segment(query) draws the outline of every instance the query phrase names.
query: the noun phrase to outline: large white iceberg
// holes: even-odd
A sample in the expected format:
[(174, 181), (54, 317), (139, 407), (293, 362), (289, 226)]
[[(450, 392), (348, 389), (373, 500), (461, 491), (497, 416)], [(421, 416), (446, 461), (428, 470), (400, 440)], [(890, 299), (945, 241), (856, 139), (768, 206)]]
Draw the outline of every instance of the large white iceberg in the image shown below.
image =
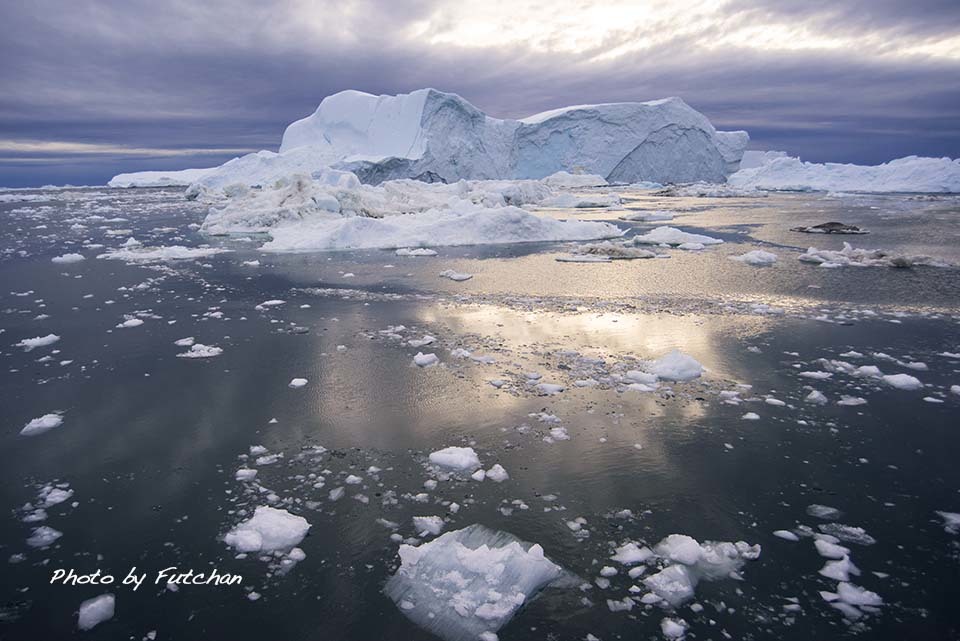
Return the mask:
[(521, 120), (498, 119), (488, 116), (458, 95), (423, 88), (405, 95), (379, 96), (347, 90), (325, 98), (313, 114), (288, 126), (280, 145), (280, 154), (303, 148), (357, 173), (364, 182), (376, 183), (394, 178), (421, 178), (451, 182), (461, 179), (539, 179), (563, 170), (598, 175), (611, 182), (689, 182), (699, 180), (723, 181), (737, 167), (748, 140), (747, 132), (718, 132), (706, 117), (676, 97), (647, 102), (571, 106), (537, 114)]
[(475, 523), (463, 529), (447, 533), (430, 542), (419, 546), (401, 545), (399, 549), (401, 564), (396, 573), (386, 583), (385, 592), (397, 605), (402, 613), (416, 624), (447, 641), (473, 641), (488, 638), (508, 622), (519, 609), (542, 589), (553, 583), (569, 581), (570, 577), (563, 569), (548, 559), (539, 545), (525, 543), (505, 532), (491, 530)]
[[(454, 182), (461, 179), (540, 179), (560, 171), (594, 175), (590, 182), (659, 182), (723, 181), (737, 169), (749, 137), (745, 131), (718, 132), (705, 116), (675, 97), (655, 101), (572, 106), (540, 113), (521, 120), (491, 118), (458, 95), (423, 88), (407, 94), (377, 96), (357, 91), (345, 91), (326, 97), (314, 113), (287, 126), (278, 153), (262, 151), (235, 159), (219, 167), (201, 170), (195, 181), (210, 189), (240, 182), (249, 185), (269, 185), (275, 178), (296, 173), (312, 173), (327, 167), (352, 171), (365, 183), (377, 184), (386, 180), (412, 178), (428, 182)], [(183, 184), (185, 172), (144, 172), (114, 177), (111, 186), (156, 185), (165, 177), (173, 184)]]
[(822, 191), (879, 193), (890, 192), (960, 193), (960, 159), (909, 156), (874, 166), (864, 166), (851, 164), (803, 162), (797, 157), (769, 156), (764, 158), (751, 155), (748, 159), (753, 166), (742, 168), (728, 178), (729, 184), (736, 187), (786, 191)]

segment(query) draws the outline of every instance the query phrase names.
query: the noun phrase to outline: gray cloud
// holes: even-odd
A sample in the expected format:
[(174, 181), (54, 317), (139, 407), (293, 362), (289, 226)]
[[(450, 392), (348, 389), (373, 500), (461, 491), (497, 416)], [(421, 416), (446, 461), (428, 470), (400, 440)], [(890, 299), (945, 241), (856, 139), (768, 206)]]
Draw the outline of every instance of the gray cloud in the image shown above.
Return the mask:
[(866, 34), (923, 43), (960, 35), (957, 3), (931, 0), (912, 3), (858, 0), (848, 2), (735, 0), (725, 10), (724, 19), (695, 34), (677, 35), (656, 49), (635, 50), (604, 61), (594, 56), (641, 37), (640, 31), (620, 34), (587, 52), (541, 52), (518, 44), (493, 48), (434, 45), (406, 36), (413, 25), (435, 15), (436, 4), (425, 0), (333, 3), (299, 0), (275, 3), (215, 0), (206, 2), (129, 0), (123, 3), (88, 0), (37, 0), (32, 3), (4, 3), (0, 17), (6, 28), (0, 51), (0, 140), (43, 140), (137, 147), (204, 149), (204, 155), (137, 157), (104, 154), (0, 153), (0, 184), (102, 183), (117, 171), (211, 165), (233, 156), (205, 150), (277, 148), (284, 125), (313, 111), (323, 96), (348, 88), (388, 94), (429, 86), (459, 93), (492, 116), (517, 117), (568, 104), (651, 99), (676, 94), (708, 115), (719, 128), (747, 128), (757, 148), (783, 148), (811, 160), (878, 162), (909, 154), (960, 156), (960, 59), (940, 56), (874, 55), (851, 49), (771, 50), (726, 47), (706, 50), (705, 39), (721, 37), (731, 22), (787, 21), (827, 35)]

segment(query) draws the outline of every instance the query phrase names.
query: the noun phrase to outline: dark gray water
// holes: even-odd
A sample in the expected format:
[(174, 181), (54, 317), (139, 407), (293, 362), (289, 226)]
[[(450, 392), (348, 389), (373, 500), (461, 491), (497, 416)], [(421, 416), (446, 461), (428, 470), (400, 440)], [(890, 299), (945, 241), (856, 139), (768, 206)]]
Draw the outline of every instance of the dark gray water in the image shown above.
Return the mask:
[[(79, 602), (105, 592), (116, 594), (116, 616), (82, 635), (91, 639), (192, 639), (428, 639), (382, 591), (399, 564), (392, 534), (415, 537), (411, 516), (443, 515), (447, 532), (478, 523), (542, 545), (548, 557), (583, 580), (587, 588), (546, 589), (499, 631), (500, 639), (657, 639), (665, 615), (684, 619), (694, 639), (960, 638), (960, 536), (947, 532), (937, 511), (960, 512), (960, 394), (959, 352), (960, 274), (956, 268), (817, 268), (795, 260), (806, 246), (838, 248), (843, 238), (797, 235), (786, 228), (837, 219), (871, 229), (852, 243), (960, 260), (957, 201), (882, 197), (778, 196), (753, 200), (662, 199), (637, 194), (634, 207), (678, 209), (673, 225), (726, 239), (727, 244), (701, 252), (670, 251), (671, 259), (599, 264), (557, 263), (562, 247), (543, 245), (440, 249), (437, 258), (404, 258), (382, 251), (262, 256), (251, 241), (202, 238), (190, 228), (204, 213), (171, 190), (31, 192), (53, 200), (0, 203), (0, 356), (3, 362), (0, 488), (0, 639), (58, 639), (74, 635)], [(694, 599), (674, 610), (638, 603), (629, 612), (611, 612), (606, 600), (624, 600), (633, 584), (623, 566), (606, 589), (594, 583), (616, 547), (629, 539), (649, 546), (676, 532), (704, 541), (744, 541), (762, 546), (761, 556), (741, 567), (742, 578), (699, 583)], [(861, 573), (850, 581), (879, 595), (884, 604), (853, 622), (819, 595), (837, 589), (808, 535), (793, 543), (772, 532), (834, 523), (863, 528), (874, 544), (842, 542)], [(307, 557), (286, 573), (257, 558), (238, 559), (221, 537), (257, 506), (268, 503), (304, 516), (312, 527), (300, 546)], [(599, 379), (674, 348), (692, 355), (708, 369), (703, 378), (642, 393), (615, 385), (573, 386), (587, 371), (581, 356), (603, 359), (590, 373)], [(240, 586), (128, 587), (48, 585), (55, 568), (124, 575), (133, 565), (152, 576), (166, 566), (242, 574)], [(451, 479), (425, 490), (427, 453), (451, 445), (471, 445), (487, 467), (500, 462), (511, 478), (501, 483)], [(194, 260), (138, 265), (95, 257), (127, 240), (124, 229), (146, 246), (213, 244), (233, 251)], [(836, 372), (824, 381), (798, 375), (825, 370), (821, 357), (917, 377), (923, 390), (897, 390), (879, 379)], [(44, 522), (22, 522), (41, 486), (68, 483), (73, 497), (48, 509)], [(256, 484), (233, 479), (255, 444), (284, 457), (260, 468)], [(726, 258), (761, 246), (778, 254), (778, 264), (760, 270)], [(210, 359), (184, 359), (174, 341), (188, 336), (224, 351)], [(63, 425), (36, 437), (18, 435), (30, 419), (62, 411)], [(525, 379), (528, 371), (568, 388), (557, 396), (538, 396)], [(63, 535), (44, 550), (25, 544), (33, 529), (45, 524)], [(16, 342), (52, 332), (60, 341), (25, 352)], [(421, 370), (410, 362), (417, 350), (435, 352), (442, 365)], [(570, 440), (554, 440), (540, 412), (557, 416)], [(832, 506), (842, 513), (832, 522), (807, 514), (811, 504)], [(435, 277), (448, 267), (476, 275), (463, 284)], [(49, 259), (67, 252), (82, 252), (83, 262), (56, 265)], [(458, 347), (494, 360), (489, 365), (451, 355)], [(804, 401), (814, 387), (829, 398), (825, 406)], [(404, 344), (426, 334), (437, 342), (419, 349)], [(836, 405), (843, 395), (863, 398), (862, 406)], [(739, 404), (724, 403), (723, 391), (738, 391)], [(309, 379), (300, 390), (286, 385), (295, 376)], [(327, 497), (335, 486), (347, 490), (338, 502)], [(567, 525), (579, 516), (586, 522), (577, 533)], [(143, 325), (117, 328), (129, 315)]]

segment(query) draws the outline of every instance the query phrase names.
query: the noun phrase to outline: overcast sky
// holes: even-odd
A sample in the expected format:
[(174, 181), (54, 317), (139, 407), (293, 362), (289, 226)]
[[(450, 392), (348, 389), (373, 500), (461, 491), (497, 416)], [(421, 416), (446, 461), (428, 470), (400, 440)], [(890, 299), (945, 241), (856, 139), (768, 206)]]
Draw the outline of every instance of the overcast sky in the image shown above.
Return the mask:
[(647, 100), (676, 95), (707, 115), (719, 129), (748, 129), (753, 149), (784, 149), (807, 160), (875, 163), (910, 154), (960, 157), (960, 0), (673, 0), (669, 2), (561, 0), (524, 2), (520, 0), (34, 0), (0, 4), (0, 185), (101, 184), (120, 171), (211, 166), (247, 151), (277, 148), (285, 125), (312, 112), (324, 96), (348, 88), (391, 94), (429, 86), (460, 94), (494, 117), (519, 117), (569, 104)]

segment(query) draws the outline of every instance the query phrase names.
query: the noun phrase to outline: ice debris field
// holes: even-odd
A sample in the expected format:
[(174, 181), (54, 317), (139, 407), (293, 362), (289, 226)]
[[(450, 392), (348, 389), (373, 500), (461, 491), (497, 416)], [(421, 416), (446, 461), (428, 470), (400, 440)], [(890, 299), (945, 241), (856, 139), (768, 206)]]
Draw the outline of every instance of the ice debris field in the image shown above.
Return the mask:
[[(805, 163), (776, 152), (746, 152), (746, 133), (719, 131), (681, 100), (569, 107), (519, 120), (492, 119), (455, 95), (424, 90), (398, 96), (339, 93), (287, 129), (278, 152), (262, 151), (215, 168), (116, 176), (111, 187), (0, 191), (0, 356), (4, 361), (3, 502), (0, 637), (190, 638), (215, 623), (232, 638), (573, 639), (943, 638), (958, 627), (954, 574), (960, 559), (960, 473), (955, 465), (960, 401), (960, 242), (956, 226), (960, 170), (955, 160), (906, 158), (877, 167)], [(51, 586), (55, 568), (122, 573), (132, 567), (237, 573), (243, 580), (217, 588), (165, 579), (135, 592), (122, 585)]]

